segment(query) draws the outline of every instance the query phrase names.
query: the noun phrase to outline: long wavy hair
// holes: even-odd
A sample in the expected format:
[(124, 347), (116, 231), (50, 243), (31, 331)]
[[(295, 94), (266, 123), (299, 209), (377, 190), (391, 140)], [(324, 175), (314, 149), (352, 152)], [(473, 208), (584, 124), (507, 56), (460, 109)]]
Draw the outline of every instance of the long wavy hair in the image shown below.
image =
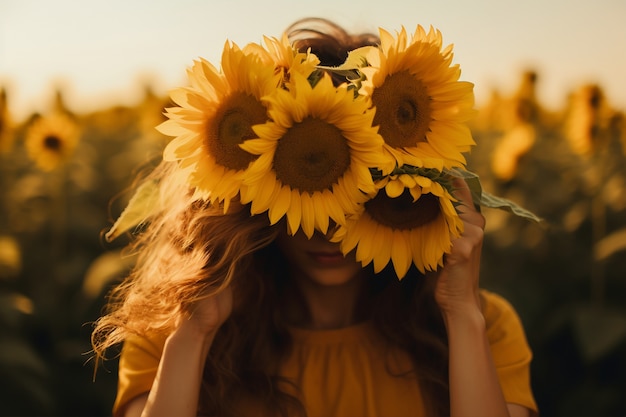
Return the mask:
[[(307, 415), (293, 388), (278, 373), (281, 362), (290, 352), (289, 318), (284, 315), (284, 292), (288, 281), (287, 262), (274, 242), (282, 223), (270, 227), (266, 215), (250, 216), (248, 208), (235, 203), (226, 215), (221, 208), (194, 200), (192, 191), (179, 186), (172, 178), (175, 167), (171, 162), (162, 162), (148, 179), (158, 181), (162, 197), (161, 209), (129, 247), (138, 254), (137, 263), (127, 278), (111, 292), (106, 313), (96, 323), (92, 336), (94, 351), (98, 358), (104, 358), (106, 350), (121, 343), (132, 334), (169, 333), (175, 328), (177, 321), (189, 314), (195, 302), (214, 295), (229, 285), (233, 287), (236, 304), (231, 315), (218, 331), (206, 362), (199, 407), (204, 415), (232, 415), (239, 398), (245, 396), (264, 406), (270, 414), (285, 416)], [(414, 267), (401, 282), (390, 267), (368, 280), (369, 318), (391, 349), (403, 349), (412, 357), (413, 368), (397, 377), (418, 378), (428, 415), (449, 415), (448, 349), (445, 327), (434, 297), (434, 279), (421, 275)], [(286, 30), (295, 47), (301, 50), (311, 49), (320, 59), (323, 65), (340, 65), (345, 59), (349, 51), (358, 47), (379, 44), (378, 36), (368, 33), (352, 35), (330, 21), (315, 18), (299, 20)]]

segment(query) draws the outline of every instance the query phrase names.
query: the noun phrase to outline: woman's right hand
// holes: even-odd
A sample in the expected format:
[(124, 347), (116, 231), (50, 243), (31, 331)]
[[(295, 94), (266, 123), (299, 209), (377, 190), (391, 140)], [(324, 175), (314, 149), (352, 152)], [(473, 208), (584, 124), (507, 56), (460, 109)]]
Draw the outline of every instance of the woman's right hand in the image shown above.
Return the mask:
[(191, 332), (199, 336), (210, 337), (214, 336), (218, 329), (228, 318), (232, 312), (233, 304), (233, 293), (232, 288), (228, 286), (216, 294), (206, 297), (197, 301), (189, 310), (189, 314), (181, 318), (176, 331)]
[(124, 417), (168, 417), (172, 416), (195, 417), (197, 413), (199, 393), (206, 359), (214, 338), (219, 328), (231, 314), (233, 305), (233, 292), (231, 287), (227, 287), (219, 292), (201, 299), (191, 305), (186, 316), (181, 317), (175, 329), (168, 337), (165, 342), (164, 348), (155, 379), (150, 392), (137, 397), (128, 404)]

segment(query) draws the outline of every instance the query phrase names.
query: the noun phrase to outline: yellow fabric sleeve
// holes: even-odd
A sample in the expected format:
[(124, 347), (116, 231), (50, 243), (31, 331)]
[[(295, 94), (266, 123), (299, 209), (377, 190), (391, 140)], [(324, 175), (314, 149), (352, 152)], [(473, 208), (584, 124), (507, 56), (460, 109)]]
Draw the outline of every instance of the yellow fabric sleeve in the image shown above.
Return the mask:
[(508, 301), (499, 295), (483, 290), (482, 292), (484, 301), (483, 312), (487, 327), (487, 336), (491, 347), (492, 355), (506, 402), (521, 405), (537, 412), (537, 406), (530, 386), (530, 363), (532, 359), (532, 353), (527, 341), (523, 326), (517, 313)]
[(165, 342), (166, 336), (159, 334), (149, 338), (132, 335), (125, 341), (119, 363), (117, 396), (113, 408), (113, 416), (118, 417), (122, 416), (125, 406), (134, 398), (142, 394), (149, 392), (151, 388), (156, 375)]

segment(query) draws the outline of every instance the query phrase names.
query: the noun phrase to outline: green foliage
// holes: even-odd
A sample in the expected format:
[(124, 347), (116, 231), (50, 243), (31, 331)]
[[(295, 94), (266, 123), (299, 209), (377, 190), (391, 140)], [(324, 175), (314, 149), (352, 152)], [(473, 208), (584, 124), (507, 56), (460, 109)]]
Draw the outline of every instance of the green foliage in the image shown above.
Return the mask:
[[(626, 309), (626, 263), (624, 237), (626, 226), (626, 165), (621, 140), (624, 135), (623, 126), (612, 130), (599, 123), (592, 131), (598, 145), (590, 155), (578, 155), (569, 148), (565, 131), (567, 112), (549, 113), (527, 96), (484, 107), (473, 130), (478, 145), (468, 157), (468, 169), (480, 177), (479, 191), (487, 224), (482, 276), (484, 286), (505, 296), (518, 310), (534, 353), (532, 384), (543, 416), (610, 416), (626, 414)], [(0, 378), (6, 382), (0, 396), (0, 415), (79, 416), (109, 416), (116, 389), (116, 360), (105, 361), (94, 378), (94, 364), (90, 357), (91, 323), (101, 315), (108, 290), (128, 272), (133, 260), (120, 255), (127, 239), (123, 237), (108, 243), (103, 236), (132, 197), (126, 191), (143, 167), (150, 168), (159, 157), (166, 139), (143, 126), (155, 126), (165, 101), (155, 105), (108, 109), (75, 118), (82, 129), (82, 138), (71, 161), (51, 173), (41, 173), (27, 157), (22, 142), (28, 120), (15, 128), (12, 151), (0, 154)], [(501, 179), (491, 170), (494, 151), (512, 124), (503, 122), (502, 113), (513, 102), (516, 123), (532, 124), (536, 136), (533, 146), (515, 159), (515, 175)], [(541, 223), (526, 220), (530, 212), (542, 218)], [(144, 218), (129, 216), (128, 225)], [(521, 215), (490, 209), (497, 206)], [(150, 191), (140, 201), (151, 201)], [(500, 116), (492, 116), (495, 107)]]
[[(22, 142), (30, 120), (18, 124), (12, 133), (15, 137), (11, 151), (0, 155), (0, 378), (4, 381), (0, 396), (0, 415), (5, 416), (103, 416), (110, 415), (117, 383), (117, 363), (112, 359), (99, 368), (94, 382), (94, 362), (91, 358), (91, 323), (101, 315), (107, 291), (128, 272), (132, 261), (119, 255), (125, 240), (123, 236), (113, 244), (105, 242), (103, 234), (130, 198), (125, 192), (142, 166), (151, 166), (159, 157), (165, 138), (140, 130), (146, 114), (142, 105), (134, 108), (117, 107), (75, 117), (82, 130), (81, 140), (71, 160), (51, 172), (42, 172), (28, 159)], [(161, 112), (156, 109), (157, 120)]]
[[(626, 163), (623, 126), (614, 130), (597, 115), (591, 127), (581, 124), (580, 129), (588, 129), (588, 138), (595, 144), (591, 153), (579, 154), (572, 149), (568, 140), (568, 107), (559, 113), (549, 113), (536, 102), (516, 98), (492, 104), (501, 109), (508, 105), (518, 111), (522, 101), (533, 117), (518, 117), (514, 123), (531, 123), (536, 135), (533, 146), (515, 159), (516, 166), (513, 178), (500, 179), (492, 170), (494, 150), (511, 127), (492, 120), (474, 128), (477, 147), (469, 157), (469, 167), (479, 174), (484, 189), (513, 201), (545, 220), (537, 224), (496, 210), (483, 209), (487, 222), (482, 267), (483, 285), (507, 297), (519, 312), (534, 354), (531, 372), (533, 388), (543, 416), (613, 416), (626, 414), (626, 368), (626, 260), (623, 236), (626, 225)], [(623, 123), (623, 114), (616, 111), (611, 115), (613, 126)], [(591, 105), (587, 110), (594, 117), (594, 110)], [(481, 116), (486, 116), (487, 109), (483, 109)]]

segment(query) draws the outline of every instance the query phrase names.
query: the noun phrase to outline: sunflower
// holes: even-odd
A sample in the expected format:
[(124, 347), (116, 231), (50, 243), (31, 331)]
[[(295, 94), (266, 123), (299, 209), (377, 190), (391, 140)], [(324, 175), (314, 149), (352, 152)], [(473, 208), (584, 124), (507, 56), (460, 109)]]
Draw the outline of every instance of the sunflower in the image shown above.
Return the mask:
[(50, 115), (40, 117), (33, 122), (28, 129), (25, 139), (25, 144), (28, 155), (36, 164), (41, 169), (45, 171), (51, 171), (69, 159), (78, 143), (80, 135), (79, 129), (77, 123), (67, 115), (60, 113), (55, 113)]
[(360, 69), (367, 76), (361, 85), (361, 93), (369, 96), (376, 111), (374, 121), (385, 141), (387, 150), (398, 160), (398, 165), (407, 164), (439, 169), (464, 166), (466, 162), (464, 155), (475, 144), (467, 123), (475, 115), (472, 83), (459, 81), (460, 70), (458, 65), (451, 65), (453, 56), (451, 45), (442, 50), (442, 34), (432, 28), (427, 32), (419, 25), (410, 42), (407, 42), (407, 34), (404, 28), (394, 37), (387, 31), (380, 29), (381, 46), (367, 49), (364, 58), (369, 65)]
[(182, 178), (195, 189), (196, 197), (223, 204), (226, 212), (231, 200), (236, 197), (240, 189), (243, 172), (256, 157), (238, 147), (244, 140), (256, 137), (251, 126), (267, 122), (267, 110), (260, 98), (271, 93), (279, 85), (280, 76), (274, 73), (274, 66), (265, 64), (255, 54), (243, 52), (235, 43), (226, 42), (221, 59), (222, 71), (220, 72), (208, 61), (200, 59), (187, 71), (191, 86), (177, 89), (172, 92), (171, 98), (179, 106), (166, 109), (168, 119), (156, 128), (164, 134), (175, 138), (164, 149), (164, 160), (178, 161)]
[(422, 175), (399, 174), (388, 176), (377, 182), (378, 192), (368, 201), (362, 205), (359, 213), (348, 218), (346, 224), (338, 227), (331, 239), (335, 242), (340, 242), (341, 249), (345, 255), (356, 248), (356, 259), (365, 266), (373, 262), (374, 269), (377, 274), (391, 261), (399, 280), (405, 276), (412, 263), (424, 274), (426, 270), (433, 270), (442, 265), (443, 255), (450, 250), (452, 237), (458, 237), (462, 233), (463, 224), (454, 207), (455, 200), (451, 195), (445, 182), (439, 182)]
[(0, 155), (5, 154), (9, 154), (12, 149), (14, 140), (14, 136), (12, 130), (12, 121), (9, 112), (7, 102), (6, 91), (3, 87), (0, 90)]
[(0, 155), (6, 154), (10, 153), (13, 147), (14, 140), (14, 136), (11, 131), (11, 127), (9, 125), (9, 121), (7, 118), (3, 118), (0, 114)]
[(243, 51), (256, 54), (262, 61), (268, 65), (274, 65), (276, 73), (281, 75), (283, 85), (288, 85), (291, 73), (297, 72), (301, 74), (305, 77), (309, 77), (312, 72), (316, 70), (317, 66), (320, 62), (317, 56), (307, 51), (306, 53), (300, 52), (290, 43), (286, 34), (283, 34), (281, 39), (273, 37), (264, 36), (265, 47), (255, 43), (247, 44)]
[(279, 89), (268, 99), (271, 122), (253, 128), (260, 138), (246, 141), (241, 147), (251, 153), (259, 156), (250, 166), (245, 175), (246, 188), (242, 192), (242, 202), (251, 202), (251, 215), (268, 211), (270, 223), (274, 224), (286, 215), (289, 233), (295, 234), (300, 227), (309, 238), (316, 229), (326, 234), (331, 219), (338, 224), (345, 223), (345, 214), (354, 212), (358, 204), (364, 201), (367, 194), (376, 190), (369, 169), (375, 167), (389, 170), (394, 161), (383, 152), (383, 142), (372, 125), (373, 112), (367, 109), (367, 101), (361, 97), (356, 97), (345, 85), (335, 88), (328, 74), (324, 74), (314, 88), (300, 73), (293, 73), (291, 79), (292, 87), (290, 91)]

